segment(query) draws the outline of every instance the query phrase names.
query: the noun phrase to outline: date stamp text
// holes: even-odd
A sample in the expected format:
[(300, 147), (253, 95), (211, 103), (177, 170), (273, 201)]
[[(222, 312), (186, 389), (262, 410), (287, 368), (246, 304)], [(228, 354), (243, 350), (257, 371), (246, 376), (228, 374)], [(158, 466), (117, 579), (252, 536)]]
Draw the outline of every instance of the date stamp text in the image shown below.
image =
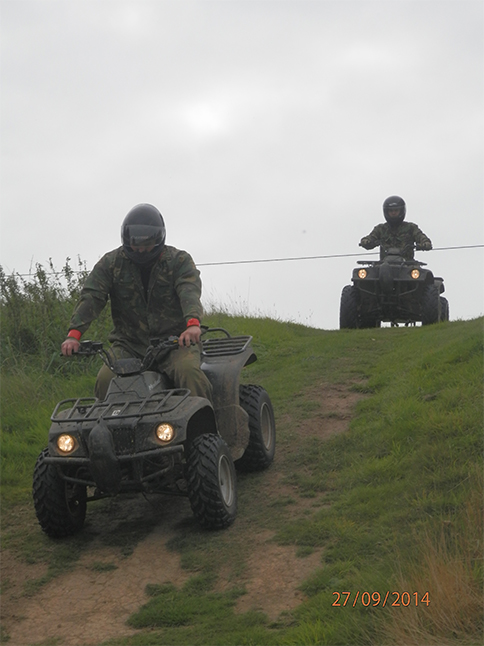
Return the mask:
[(333, 607), (343, 607), (350, 606), (355, 607), (358, 603), (365, 607), (375, 607), (379, 606), (384, 607), (388, 605), (392, 607), (403, 607), (423, 605), (429, 606), (430, 600), (428, 591), (422, 594), (415, 592), (411, 593), (407, 591), (400, 592), (396, 591), (391, 592), (388, 590), (384, 595), (376, 591), (372, 592), (366, 591), (361, 592), (359, 590), (354, 593), (344, 591), (340, 592), (336, 591), (331, 594), (336, 597), (332, 604)]

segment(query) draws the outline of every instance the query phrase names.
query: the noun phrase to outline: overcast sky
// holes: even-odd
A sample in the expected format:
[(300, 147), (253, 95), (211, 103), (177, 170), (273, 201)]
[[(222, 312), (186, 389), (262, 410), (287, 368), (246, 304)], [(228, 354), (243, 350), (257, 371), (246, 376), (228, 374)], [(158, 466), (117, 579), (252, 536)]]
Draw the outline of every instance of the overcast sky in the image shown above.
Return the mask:
[[(59, 269), (67, 257), (84, 260), (89, 268), (106, 252), (120, 245), (120, 222), (133, 205), (149, 201), (163, 212), (167, 228), (167, 243), (189, 251), (202, 272), (204, 303), (329, 329), (339, 326), (339, 299), (358, 257), (210, 266), (206, 263), (367, 253), (357, 243), (383, 218), (382, 201), (391, 194), (401, 195), (407, 203), (407, 220), (417, 223), (437, 248), (484, 244), (484, 199), (483, 2), (426, 0), (197, 0), (1, 0), (1, 264), (6, 272), (27, 273), (37, 262), (45, 265), (50, 257)], [(416, 253), (445, 283), (451, 319), (476, 317), (484, 312), (483, 248)]]

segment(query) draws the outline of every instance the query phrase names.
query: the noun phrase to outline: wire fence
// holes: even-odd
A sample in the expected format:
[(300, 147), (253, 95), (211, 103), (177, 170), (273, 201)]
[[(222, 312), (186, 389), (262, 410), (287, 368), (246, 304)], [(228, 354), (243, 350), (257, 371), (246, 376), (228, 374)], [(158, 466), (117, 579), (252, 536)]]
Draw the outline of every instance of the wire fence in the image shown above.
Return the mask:
[[(309, 256), (287, 257), (278, 258), (223, 261), (196, 263), (197, 267), (237, 265), (282, 262), (301, 261), (327, 259), (372, 256), (378, 255), (380, 252), (369, 252), (365, 253), (356, 253), (336, 254)], [(442, 247), (433, 248), (431, 251), (443, 251), (469, 249), (484, 248), (484, 244), (478, 244), (476, 245), (466, 245)], [(14, 277), (15, 276), (25, 278), (33, 277), (36, 273), (33, 271), (28, 273), (21, 273), (15, 272), (8, 276)], [(47, 276), (64, 275), (63, 271), (52, 271), (43, 273)], [(86, 270), (71, 270), (73, 274), (79, 274), (86, 273)]]

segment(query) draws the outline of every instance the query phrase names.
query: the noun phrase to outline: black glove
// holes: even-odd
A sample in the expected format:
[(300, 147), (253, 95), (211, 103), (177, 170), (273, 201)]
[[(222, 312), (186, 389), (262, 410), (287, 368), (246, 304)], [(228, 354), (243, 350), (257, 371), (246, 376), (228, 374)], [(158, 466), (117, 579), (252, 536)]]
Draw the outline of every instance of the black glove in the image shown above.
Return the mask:
[(432, 249), (432, 243), (429, 241), (425, 241), (427, 242), (423, 242), (420, 246), (421, 249), (425, 251), (428, 251)]

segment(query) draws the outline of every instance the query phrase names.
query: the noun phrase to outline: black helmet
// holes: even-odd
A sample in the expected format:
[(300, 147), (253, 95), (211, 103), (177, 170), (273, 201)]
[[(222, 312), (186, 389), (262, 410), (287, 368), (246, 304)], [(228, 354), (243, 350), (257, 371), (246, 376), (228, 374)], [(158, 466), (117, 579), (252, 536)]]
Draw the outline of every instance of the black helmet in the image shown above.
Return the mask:
[[(383, 210), (385, 219), (389, 224), (400, 224), (404, 220), (406, 213), (406, 206), (405, 202), (401, 197), (397, 196), (391, 196), (384, 200), (383, 206)], [(389, 219), (388, 212), (391, 209), (399, 209), (399, 213), (397, 217)]]
[[(139, 204), (131, 209), (126, 216), (121, 227), (121, 234), (123, 246), (126, 254), (133, 262), (143, 265), (147, 265), (157, 259), (164, 246), (166, 236), (166, 232), (163, 217), (157, 208), (149, 204)], [(131, 247), (154, 247), (149, 251), (134, 251)]]

